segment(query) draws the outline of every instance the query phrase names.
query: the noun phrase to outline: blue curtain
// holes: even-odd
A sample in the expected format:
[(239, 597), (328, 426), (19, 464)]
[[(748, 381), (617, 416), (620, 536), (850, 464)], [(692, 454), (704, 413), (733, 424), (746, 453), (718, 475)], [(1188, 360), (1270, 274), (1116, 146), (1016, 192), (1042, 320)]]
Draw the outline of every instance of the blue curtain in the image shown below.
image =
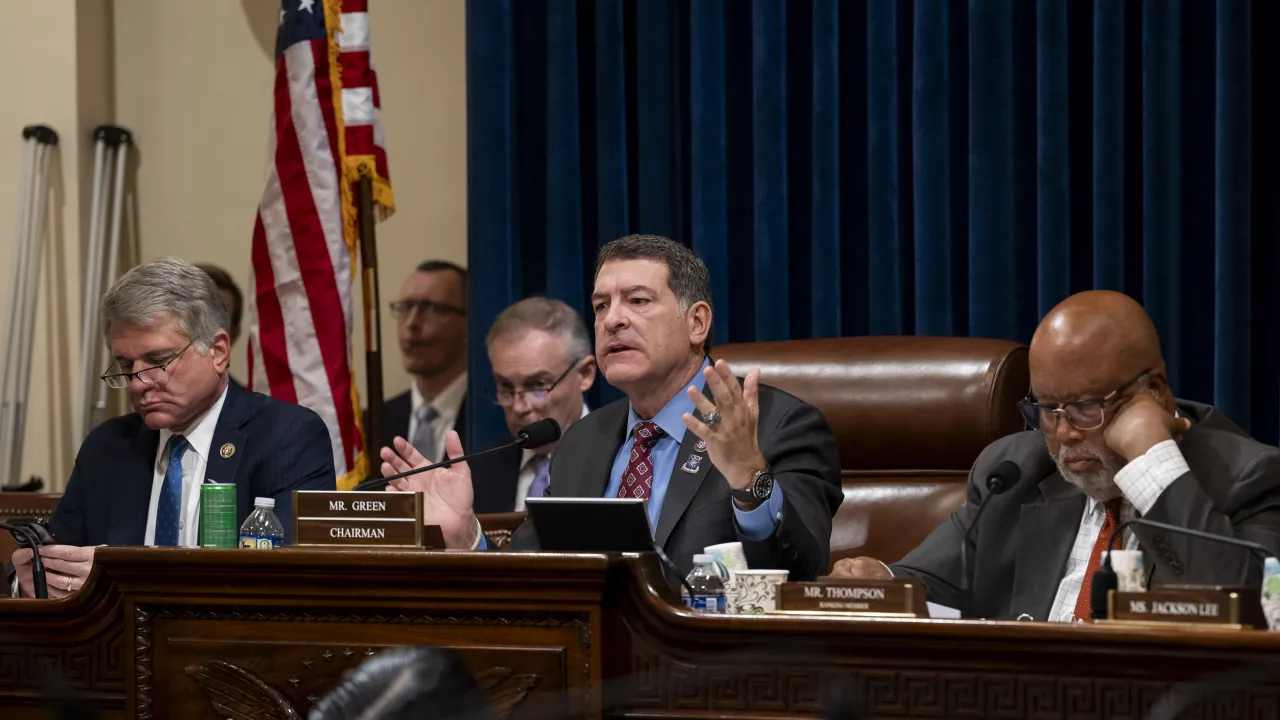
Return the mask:
[[(482, 337), (503, 306), (541, 292), (586, 310), (595, 251), (601, 244), (630, 232), (661, 233), (690, 245), (712, 269), (716, 339), (725, 342), (870, 334), (964, 335), (1028, 340), (1040, 316), (1069, 293), (1092, 288), (1118, 289), (1142, 300), (1161, 332), (1175, 393), (1217, 405), (1265, 442), (1280, 441), (1280, 280), (1280, 148), (1276, 80), (1265, 69), (1280, 66), (1280, 3), (1269, 0), (749, 0), (471, 0), (468, 5), (469, 229), (472, 390), (478, 394), (489, 376)], [(503, 432), (497, 408), (476, 408), (473, 437), (492, 438)], [(617, 397), (607, 386), (594, 401)]]

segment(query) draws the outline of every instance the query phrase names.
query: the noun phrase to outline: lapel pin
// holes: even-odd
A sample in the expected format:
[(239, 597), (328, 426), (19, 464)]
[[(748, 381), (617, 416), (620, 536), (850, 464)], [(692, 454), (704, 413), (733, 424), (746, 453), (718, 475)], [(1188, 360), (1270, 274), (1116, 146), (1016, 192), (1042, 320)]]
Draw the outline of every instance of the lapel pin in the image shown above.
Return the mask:
[(230, 443), (224, 443), (220, 449), (220, 455), (223, 459), (227, 459), (233, 456), (235, 452), (235, 446)]
[(681, 468), (685, 473), (696, 474), (698, 471), (702, 460), (702, 456), (697, 454), (691, 454), (684, 463)]
[(695, 443), (694, 450), (699, 453), (707, 451), (707, 444), (705, 440), (700, 439)]

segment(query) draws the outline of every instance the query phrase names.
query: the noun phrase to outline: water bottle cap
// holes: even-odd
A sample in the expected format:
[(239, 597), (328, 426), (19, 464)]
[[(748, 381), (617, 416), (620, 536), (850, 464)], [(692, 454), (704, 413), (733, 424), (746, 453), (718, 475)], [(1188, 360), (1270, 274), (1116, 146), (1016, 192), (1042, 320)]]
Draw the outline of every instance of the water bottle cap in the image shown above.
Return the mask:
[(255, 497), (255, 507), (265, 507), (270, 509), (274, 509), (275, 502), (273, 498)]
[(708, 554), (695, 554), (693, 560), (695, 565), (702, 564), (710, 564), (712, 561), (712, 556)]

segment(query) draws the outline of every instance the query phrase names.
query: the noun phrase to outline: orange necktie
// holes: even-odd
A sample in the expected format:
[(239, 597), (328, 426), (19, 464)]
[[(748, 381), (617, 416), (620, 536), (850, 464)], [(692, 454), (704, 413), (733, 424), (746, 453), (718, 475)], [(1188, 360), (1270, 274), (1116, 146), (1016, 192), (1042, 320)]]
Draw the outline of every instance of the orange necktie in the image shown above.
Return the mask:
[(1100, 566), (1102, 553), (1107, 549), (1106, 545), (1118, 523), (1120, 503), (1120, 498), (1115, 498), (1105, 503), (1105, 519), (1099, 533), (1088, 562), (1074, 612), (1074, 620), (1091, 622), (1091, 589), (1093, 576)]

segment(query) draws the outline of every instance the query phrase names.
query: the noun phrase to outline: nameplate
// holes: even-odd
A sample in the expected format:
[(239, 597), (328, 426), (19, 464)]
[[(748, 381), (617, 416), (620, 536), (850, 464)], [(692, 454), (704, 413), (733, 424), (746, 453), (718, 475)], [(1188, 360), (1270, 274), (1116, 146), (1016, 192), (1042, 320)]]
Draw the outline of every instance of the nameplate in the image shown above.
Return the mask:
[(438, 527), (424, 528), (422, 517), (422, 494), (418, 492), (385, 492), (295, 491), (293, 495), (294, 546), (341, 548), (443, 548), (443, 542)]
[(1175, 586), (1163, 586), (1143, 592), (1130, 592), (1108, 591), (1108, 615), (1111, 622), (1133, 624), (1169, 624), (1185, 626), (1212, 626), (1223, 629), (1266, 628), (1265, 620), (1262, 614), (1258, 590), (1233, 587)]
[(835, 613), (887, 617), (928, 617), (922, 582), (913, 579), (859, 580), (825, 578), (815, 582), (789, 582), (781, 584), (778, 595), (778, 611), (786, 613)]

